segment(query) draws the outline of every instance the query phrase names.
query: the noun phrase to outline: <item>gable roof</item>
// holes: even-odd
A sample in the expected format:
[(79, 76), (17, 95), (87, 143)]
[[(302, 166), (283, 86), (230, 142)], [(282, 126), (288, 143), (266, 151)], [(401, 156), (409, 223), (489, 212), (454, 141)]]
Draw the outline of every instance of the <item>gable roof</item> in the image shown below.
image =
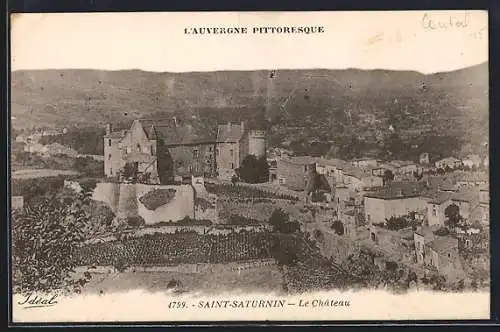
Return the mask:
[(451, 193), (443, 192), (437, 192), (439, 193), (429, 194), (430, 198), (428, 202), (428, 203), (440, 205), (452, 199), (452, 195)]
[(437, 236), (433, 241), (429, 243), (429, 247), (436, 251), (438, 253), (443, 253), (451, 249), (457, 248), (458, 246), (458, 241), (457, 239), (446, 236)]
[(468, 191), (463, 191), (456, 193), (453, 194), (452, 199), (454, 201), (463, 202), (467, 202), (474, 206), (478, 204), (479, 204), (479, 200), (480, 194), (479, 196), (479, 191), (475, 190), (466, 190)]
[(110, 138), (117, 139), (125, 137), (127, 130), (119, 130), (121, 131), (116, 131), (112, 132), (109, 134), (105, 134), (104, 138)]
[(239, 141), (242, 137), (244, 133), (244, 128), (239, 124), (226, 124), (222, 125), (218, 125), (217, 136), (216, 140), (218, 143), (221, 142), (230, 142), (234, 143), (239, 142)]
[(424, 190), (424, 185), (420, 182), (393, 182), (387, 187), (375, 192), (365, 194), (365, 197), (389, 200), (393, 199), (412, 198), (421, 196)]
[(164, 140), (164, 141), (167, 146), (176, 145), (183, 145), (207, 143), (215, 143), (215, 137), (210, 137), (209, 134), (200, 132), (190, 124), (184, 124), (180, 125), (175, 122), (174, 119), (160, 119), (156, 120), (152, 119), (140, 119), (139, 121), (145, 132), (148, 139)]

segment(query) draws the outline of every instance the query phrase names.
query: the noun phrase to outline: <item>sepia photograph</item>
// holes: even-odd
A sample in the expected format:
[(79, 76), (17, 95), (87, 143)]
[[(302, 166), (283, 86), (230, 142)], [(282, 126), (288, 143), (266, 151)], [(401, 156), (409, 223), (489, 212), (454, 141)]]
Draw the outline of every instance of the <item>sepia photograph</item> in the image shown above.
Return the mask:
[(447, 11), (318, 12), (100, 13), (15, 14), (11, 16), (10, 228), (12, 312), (13, 322), (243, 321), (473, 319), (490, 319), (490, 235), (488, 17), (487, 11)]

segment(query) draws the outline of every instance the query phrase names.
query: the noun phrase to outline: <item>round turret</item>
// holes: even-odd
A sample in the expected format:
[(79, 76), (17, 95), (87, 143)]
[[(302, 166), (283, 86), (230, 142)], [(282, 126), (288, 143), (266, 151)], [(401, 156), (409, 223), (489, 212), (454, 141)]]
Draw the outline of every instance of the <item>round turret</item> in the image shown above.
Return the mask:
[(250, 155), (254, 155), (257, 157), (262, 157), (266, 156), (266, 147), (267, 143), (266, 132), (263, 130), (253, 130), (249, 132), (249, 153)]

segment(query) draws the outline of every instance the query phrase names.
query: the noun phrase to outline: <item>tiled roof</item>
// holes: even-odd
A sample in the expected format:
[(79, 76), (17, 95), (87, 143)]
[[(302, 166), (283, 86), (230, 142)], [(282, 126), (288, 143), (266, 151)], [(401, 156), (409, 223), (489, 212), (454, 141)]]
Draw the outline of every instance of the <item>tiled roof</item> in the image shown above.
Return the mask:
[(322, 165), (331, 166), (339, 168), (343, 168), (344, 167), (348, 164), (346, 161), (339, 159), (335, 158), (331, 159), (323, 158), (319, 158), (315, 161), (319, 164)]
[(357, 167), (353, 166), (345, 166), (343, 170), (344, 174), (348, 176), (352, 176), (358, 179), (362, 179), (364, 177), (368, 175), (361, 169)]
[(208, 143), (215, 142), (215, 137), (211, 137), (206, 133), (201, 133), (190, 124), (183, 124), (181, 125), (177, 123), (172, 119), (158, 119), (160, 120), (141, 119), (139, 121), (143, 127), (144, 130), (149, 139), (163, 139), (166, 145), (182, 145)]
[(439, 205), (444, 203), (452, 198), (452, 193), (440, 192), (438, 193), (428, 195), (432, 197), (430, 199), (428, 202), (432, 204), (437, 204)]
[(445, 252), (448, 250), (458, 247), (458, 241), (457, 239), (446, 236), (437, 236), (433, 241), (428, 244), (430, 248), (434, 249), (436, 252), (441, 253)]
[(218, 125), (217, 138), (217, 142), (239, 142), (239, 141), (242, 137), (244, 133), (244, 128), (239, 124), (230, 124), (230, 127), (227, 123), (223, 125)]
[(318, 158), (309, 156), (297, 156), (286, 159), (282, 159), (295, 164), (305, 165), (309, 165), (317, 162)]
[(126, 130), (122, 130), (120, 131), (116, 131), (112, 132), (108, 135), (105, 135), (105, 138), (121, 138), (125, 137), (127, 131)]
[(379, 191), (365, 194), (365, 197), (383, 199), (385, 200), (418, 197), (421, 196), (424, 190), (423, 183), (419, 182), (392, 182), (389, 186), (384, 188)]
[(139, 162), (144, 163), (151, 162), (156, 158), (146, 153), (135, 152), (133, 153), (127, 154), (125, 157), (126, 161), (133, 162)]
[(477, 205), (479, 202), (479, 192), (476, 190), (465, 190), (467, 191), (462, 191), (457, 193), (453, 193), (452, 200), (462, 202), (467, 202), (472, 204), (473, 205)]

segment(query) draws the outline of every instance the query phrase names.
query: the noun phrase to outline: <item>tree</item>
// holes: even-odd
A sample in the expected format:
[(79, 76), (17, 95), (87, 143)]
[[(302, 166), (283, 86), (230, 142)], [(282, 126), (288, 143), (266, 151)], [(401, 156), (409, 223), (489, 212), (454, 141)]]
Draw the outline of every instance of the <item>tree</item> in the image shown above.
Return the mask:
[(413, 171), (413, 175), (416, 180), (419, 181), (423, 178), (423, 172), (419, 172), (415, 171), (414, 173)]
[(275, 209), (272, 213), (270, 217), (269, 222), (273, 227), (275, 231), (281, 232), (285, 227), (285, 226), (289, 221), (289, 215), (286, 213), (281, 209)]
[(459, 208), (456, 204), (452, 204), (445, 208), (444, 214), (447, 219), (446, 221), (445, 219), (445, 224), (448, 228), (453, 229), (454, 229), (459, 225), (462, 220), (462, 218), (459, 212)]
[(385, 223), (388, 230), (399, 230), (410, 226), (411, 223), (409, 221), (406, 217), (402, 216), (403, 217), (391, 217), (387, 219)]
[(244, 182), (249, 183), (263, 183), (268, 181), (269, 177), (269, 166), (265, 157), (258, 158), (254, 155), (248, 155), (243, 161), (240, 167), (236, 171), (238, 175)]
[(343, 235), (344, 233), (344, 227), (341, 221), (339, 220), (337, 220), (333, 222), (331, 227), (335, 232), (338, 235)]
[(91, 222), (89, 216), (82, 207), (84, 203), (81, 195), (73, 198), (65, 197), (66, 201), (46, 198), (36, 205), (28, 206), (22, 211), (13, 211), (12, 217), (13, 223), (13, 265), (14, 275), (13, 280), (14, 290), (23, 294), (35, 291), (46, 292), (65, 288), (76, 291), (87, 282), (91, 275), (87, 274), (85, 279), (73, 280), (71, 273), (77, 264), (74, 254), (74, 249), (80, 245), (85, 237), (83, 229)]
[(126, 163), (123, 168), (122, 171), (122, 175), (124, 179), (127, 179), (133, 182), (136, 182), (137, 180), (138, 171), (138, 167), (137, 163), (132, 163)]
[(384, 186), (389, 184), (393, 181), (395, 177), (392, 171), (390, 170), (385, 170), (383, 174), (383, 182)]

